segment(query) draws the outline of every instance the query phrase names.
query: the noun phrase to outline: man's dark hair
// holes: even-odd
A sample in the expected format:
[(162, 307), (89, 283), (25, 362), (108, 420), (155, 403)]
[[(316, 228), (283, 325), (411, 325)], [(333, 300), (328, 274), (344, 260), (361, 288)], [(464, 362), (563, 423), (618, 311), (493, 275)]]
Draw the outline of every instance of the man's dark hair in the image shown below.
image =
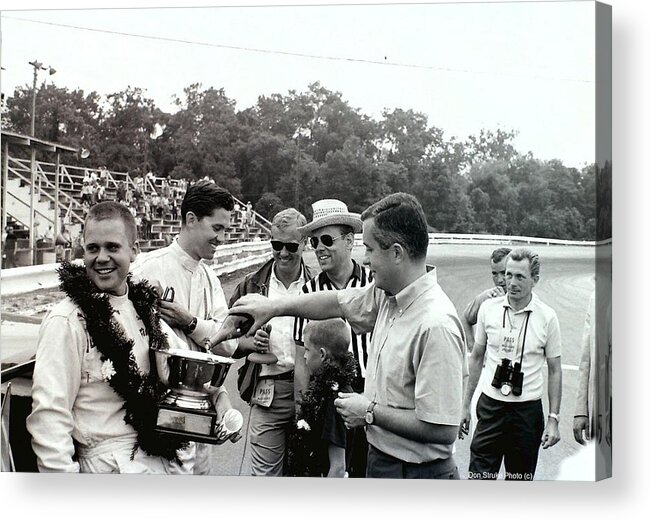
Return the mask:
[(497, 263), (499, 262), (511, 252), (511, 248), (498, 248), (492, 252), (490, 259), (493, 263)]
[(539, 256), (530, 250), (523, 248), (519, 248), (514, 250), (509, 254), (508, 258), (517, 262), (525, 259), (529, 261), (530, 273), (532, 277), (539, 276), (540, 272), (540, 261)]
[(181, 205), (181, 217), (182, 225), (185, 225), (187, 212), (191, 211), (196, 215), (199, 220), (212, 214), (215, 209), (222, 208), (230, 212), (234, 209), (234, 200), (231, 194), (223, 188), (210, 181), (198, 181), (187, 189)]
[(421, 205), (414, 196), (404, 193), (397, 193), (388, 196), (370, 206), (360, 216), (363, 221), (373, 218), (376, 230), (374, 234), (374, 238), (383, 250), (387, 250), (392, 244), (399, 243), (406, 251), (411, 259), (420, 259), (426, 256), (429, 240), (426, 217)]
[(129, 245), (133, 245), (136, 241), (137, 237), (137, 230), (135, 220), (133, 216), (127, 207), (114, 201), (106, 201), (98, 203), (90, 208), (83, 227), (84, 231), (86, 228), (85, 224), (92, 220), (99, 221), (110, 219), (119, 219), (123, 221), (127, 234)]

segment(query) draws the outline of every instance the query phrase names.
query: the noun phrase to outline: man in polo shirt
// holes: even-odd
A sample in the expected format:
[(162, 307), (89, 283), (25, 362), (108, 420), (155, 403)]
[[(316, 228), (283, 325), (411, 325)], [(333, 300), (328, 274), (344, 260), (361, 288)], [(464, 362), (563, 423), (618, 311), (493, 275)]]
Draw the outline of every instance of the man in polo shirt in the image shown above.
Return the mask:
[[(262, 363), (257, 384), (252, 396), (249, 429), (251, 448), (251, 471), (253, 476), (283, 476), (288, 427), (294, 420), (295, 409), (294, 386), (295, 349), (293, 337), (294, 319), (290, 317), (276, 317), (269, 321), (270, 332), (259, 330), (252, 336), (240, 338), (235, 357), (248, 356), (252, 359), (251, 353), (268, 352), (272, 357), (271, 363)], [(242, 296), (250, 293), (263, 295), (273, 300), (287, 296), (295, 296), (301, 294), (301, 288), (312, 275), (303, 262), (302, 255), (306, 241), (298, 229), (307, 223), (305, 217), (295, 209), (289, 207), (274, 216), (271, 228), (271, 243), (274, 257), (257, 271), (249, 275), (239, 284), (231, 298), (231, 305)]]
[[(367, 268), (360, 265), (352, 259), (355, 233), (360, 233), (362, 229), (362, 222), (359, 214), (349, 212), (344, 202), (334, 199), (325, 199), (313, 203), (313, 221), (298, 229), (302, 234), (310, 236), (310, 241), (321, 269), (320, 273), (303, 286), (302, 293), (308, 293), (357, 287), (363, 287), (372, 282), (372, 276)], [(364, 429), (360, 427), (348, 431), (346, 449), (347, 461), (346, 469), (350, 477), (364, 477), (366, 470), (366, 459), (368, 448)], [(360, 393), (364, 391), (364, 382), (366, 375), (367, 347), (370, 342), (371, 333), (367, 332), (356, 335), (351, 326), (351, 341), (349, 349), (356, 361), (357, 375), (352, 385), (354, 391)], [(294, 330), (294, 339), (296, 343), (296, 388), (298, 392), (307, 388), (308, 380), (304, 355), (303, 332), (308, 320), (301, 318), (296, 318)]]
[[(541, 439), (544, 450), (560, 441), (559, 424), (562, 384), (560, 327), (556, 313), (541, 301), (532, 291), (539, 279), (540, 263), (537, 255), (526, 249), (516, 249), (507, 256), (506, 271), (507, 295), (484, 301), (479, 310), (475, 343), (471, 354), (469, 380), (464, 399), (463, 419), (460, 426), (462, 434), (467, 434), (470, 420), (470, 403), (479, 379), (486, 354), (482, 392), (477, 403), (477, 425), (471, 445), (469, 475), (470, 479), (496, 479), (503, 460), (506, 479), (529, 480), (534, 478)], [(548, 368), (548, 394), (550, 413), (545, 427), (542, 404), (543, 382), (543, 364), (546, 360)]]
[(376, 282), (365, 287), (320, 292), (274, 301), (251, 295), (243, 299), (233, 307), (232, 312), (247, 312), (255, 316), (254, 330), (273, 316), (292, 315), (312, 319), (344, 317), (357, 333), (374, 330), (369, 352), (364, 394), (342, 392), (334, 403), (348, 428), (366, 426), (369, 447), (366, 477), (458, 479), (458, 471), (452, 453), (461, 414), (465, 340), (461, 324), (453, 305), (437, 282), (436, 268), (428, 272), (425, 260), (428, 246), (427, 222), (421, 206), (413, 196), (398, 192), (370, 206), (362, 215), (364, 244), (366, 248), (365, 262)]
[(505, 275), (506, 257), (511, 252), (511, 248), (498, 248), (491, 253), (490, 260), (490, 264), (492, 279), (495, 286), (478, 294), (466, 307), (461, 317), (462, 322), (466, 335), (467, 346), (470, 351), (474, 344), (474, 333), (473, 328), (477, 322), (477, 314), (482, 303), (488, 299), (505, 295), (506, 291), (506, 282)]

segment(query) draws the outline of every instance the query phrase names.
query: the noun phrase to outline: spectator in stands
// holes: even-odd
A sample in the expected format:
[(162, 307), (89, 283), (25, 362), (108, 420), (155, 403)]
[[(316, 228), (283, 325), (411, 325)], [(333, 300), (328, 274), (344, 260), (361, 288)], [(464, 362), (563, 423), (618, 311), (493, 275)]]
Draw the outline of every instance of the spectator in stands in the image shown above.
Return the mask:
[(43, 238), (45, 240), (49, 242), (51, 242), (54, 238), (53, 226), (51, 225), (49, 225), (47, 231), (44, 233)]
[(134, 180), (134, 199), (138, 202), (142, 200), (144, 196), (144, 179), (140, 176), (136, 176)]
[(250, 201), (247, 201), (245, 212), (244, 223), (245, 230), (246, 234), (245, 236), (246, 240), (249, 240), (251, 223), (252, 223), (252, 212), (253, 214), (252, 207)]
[(146, 209), (142, 217), (142, 221), (144, 230), (143, 231), (143, 235), (145, 240), (149, 240), (151, 238), (152, 222), (152, 218), (150, 210)]
[(90, 189), (90, 205), (91, 207), (98, 203), (98, 188), (97, 181), (95, 180), (91, 180)]
[(72, 246), (72, 240), (69, 232), (64, 225), (61, 230), (58, 234), (55, 240), (55, 251), (57, 262), (64, 260), (69, 260), (70, 255), (65, 252), (69, 252)]
[(171, 192), (171, 187), (169, 183), (169, 175), (167, 178), (162, 180), (161, 190), (162, 192), (162, 196), (166, 198), (167, 198), (171, 197), (172, 193)]
[(104, 187), (105, 188), (107, 188), (109, 183), (109, 173), (108, 169), (104, 166), (103, 165), (100, 169), (99, 180), (100, 178), (100, 185)]
[[(87, 174), (82, 181), (81, 197), (81, 201), (82, 205), (86, 203), (90, 206), (92, 202), (92, 190), (91, 185), (90, 178)], [(88, 172), (85, 173), (88, 174)]]
[(83, 258), (84, 252), (84, 239), (83, 235), (84, 231), (84, 226), (83, 223), (78, 234), (75, 238), (74, 241), (72, 253), (73, 259), (78, 259)]
[(97, 203), (104, 201), (105, 197), (105, 189), (103, 185), (99, 183), (96, 186), (96, 192), (95, 199)]
[(158, 209), (159, 217), (165, 219), (166, 216), (169, 209), (169, 201), (167, 197), (163, 196), (160, 197), (159, 205)]
[(6, 231), (7, 233), (3, 243), (3, 263), (2, 268), (7, 269), (15, 267), (15, 255), (17, 244), (17, 237), (14, 233), (14, 229), (13, 226), (7, 226)]
[(119, 203), (127, 204), (127, 191), (126, 182), (124, 181), (120, 181), (116, 191), (116, 198)]
[(33, 235), (35, 239), (40, 239), (42, 238), (40, 230), (40, 222), (39, 220), (36, 216), (33, 223)]
[(173, 220), (177, 220), (178, 218), (178, 204), (176, 198), (177, 197), (173, 197), (171, 203), (171, 208), (170, 208), (172, 215)]
[(159, 195), (158, 194), (154, 194), (151, 198), (151, 207), (153, 216), (160, 217), (160, 208), (161, 210), (160, 203), (161, 199)]

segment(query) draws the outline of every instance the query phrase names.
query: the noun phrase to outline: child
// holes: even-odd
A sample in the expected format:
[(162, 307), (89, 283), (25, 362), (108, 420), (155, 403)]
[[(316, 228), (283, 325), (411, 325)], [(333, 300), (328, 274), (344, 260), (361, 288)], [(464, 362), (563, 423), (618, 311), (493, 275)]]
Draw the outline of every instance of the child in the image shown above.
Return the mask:
[(338, 392), (351, 392), (351, 383), (355, 376), (355, 364), (352, 355), (348, 350), (350, 342), (350, 328), (341, 318), (320, 321), (310, 321), (306, 327), (304, 335), (306, 364), (310, 379), (308, 387), (302, 394), (302, 399), (299, 403), (298, 419), (295, 430), (290, 433), (289, 441), (288, 460), (289, 474), (296, 476), (313, 476), (344, 477), (346, 465), (346, 430), (342, 418), (335, 412), (334, 401)]

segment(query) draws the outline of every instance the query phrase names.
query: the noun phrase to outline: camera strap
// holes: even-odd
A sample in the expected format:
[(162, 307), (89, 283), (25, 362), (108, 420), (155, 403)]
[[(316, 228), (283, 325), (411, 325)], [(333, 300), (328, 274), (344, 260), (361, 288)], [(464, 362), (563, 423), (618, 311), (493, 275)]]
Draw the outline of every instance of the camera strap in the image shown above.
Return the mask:
[[(515, 345), (516, 357), (517, 355), (517, 350), (518, 344), (522, 345), (521, 346), (520, 365), (522, 368), (522, 364), (526, 340), (526, 336), (528, 328), (529, 318), (533, 310), (527, 310), (525, 320), (523, 326), (521, 326), (518, 335), (517, 342), (516, 340)], [(505, 305), (504, 308), (502, 330), (505, 331), (507, 319), (508, 317), (509, 327), (512, 332), (514, 328), (509, 315), (508, 316), (509, 307)], [(522, 337), (522, 343), (519, 342)]]
[(526, 337), (527, 332), (528, 328), (529, 319), (532, 312), (531, 310), (527, 310), (526, 315), (524, 327), (524, 331), (523, 338), (521, 346), (520, 367), (522, 368), (522, 364), (525, 347)]

